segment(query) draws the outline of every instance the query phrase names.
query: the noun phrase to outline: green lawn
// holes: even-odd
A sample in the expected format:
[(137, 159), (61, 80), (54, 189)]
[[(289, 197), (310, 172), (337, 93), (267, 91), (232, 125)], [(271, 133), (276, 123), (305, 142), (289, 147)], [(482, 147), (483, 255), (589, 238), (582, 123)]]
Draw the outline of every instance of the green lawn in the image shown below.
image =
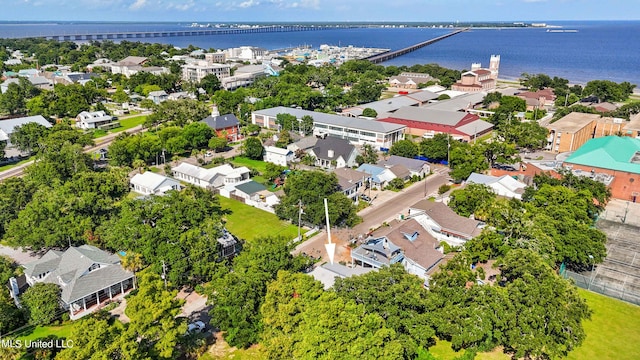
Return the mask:
[(16, 163), (0, 166), (0, 171), (3, 171), (11, 169), (17, 166), (33, 160), (34, 160), (35, 156), (32, 156), (32, 157), (20, 161)]
[(579, 289), (581, 296), (586, 299), (589, 306), (593, 312), (591, 320), (585, 321), (583, 324), (587, 337), (582, 346), (569, 354), (568, 359), (637, 359), (640, 352), (640, 306), (634, 305), (585, 290)]
[(110, 130), (109, 131), (113, 133), (123, 131), (137, 126), (143, 124), (146, 120), (148, 116), (149, 115), (140, 115), (119, 120), (121, 126)]
[(263, 173), (266, 169), (266, 162), (259, 160), (255, 160), (244, 157), (237, 157), (231, 161), (235, 167), (245, 166), (251, 169), (257, 170), (261, 173)]
[(23, 341), (32, 341), (37, 339), (46, 337), (50, 335), (54, 335), (58, 338), (68, 338), (70, 335), (72, 330), (75, 323), (73, 322), (69, 322), (65, 324), (58, 326), (39, 326), (34, 329), (31, 333), (24, 333), (23, 336), (19, 336), (18, 339)]
[(251, 241), (259, 237), (281, 235), (293, 240), (297, 235), (297, 227), (285, 221), (280, 220), (276, 215), (244, 204), (238, 201), (218, 196), (221, 204), (224, 209), (230, 209), (232, 213), (226, 216), (227, 221), (226, 226), (229, 231), (239, 238)]
[[(634, 305), (585, 290), (579, 289), (580, 295), (585, 299), (593, 312), (591, 320), (587, 320), (583, 324), (587, 336), (583, 344), (568, 355), (567, 359), (577, 360), (590, 359), (630, 359), (637, 359), (640, 352), (640, 306)], [(463, 354), (463, 352), (456, 353), (450, 348), (451, 344), (446, 341), (438, 341), (436, 345), (428, 350), (439, 360), (446, 360), (453, 359)], [(480, 360), (499, 359), (510, 359), (498, 349), (487, 353), (479, 353), (475, 358)]]

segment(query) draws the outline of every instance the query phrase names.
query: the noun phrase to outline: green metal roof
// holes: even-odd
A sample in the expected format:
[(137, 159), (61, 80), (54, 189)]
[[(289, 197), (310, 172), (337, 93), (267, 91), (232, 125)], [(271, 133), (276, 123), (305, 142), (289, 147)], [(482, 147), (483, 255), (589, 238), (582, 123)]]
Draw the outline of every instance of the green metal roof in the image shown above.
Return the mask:
[(237, 189), (249, 195), (251, 195), (260, 191), (265, 190), (267, 188), (263, 185), (254, 181), (250, 181), (236, 186), (236, 190)]
[(564, 161), (570, 163), (600, 168), (627, 172), (631, 173), (640, 174), (640, 140), (629, 137), (608, 136), (606, 137), (592, 139), (587, 142)]

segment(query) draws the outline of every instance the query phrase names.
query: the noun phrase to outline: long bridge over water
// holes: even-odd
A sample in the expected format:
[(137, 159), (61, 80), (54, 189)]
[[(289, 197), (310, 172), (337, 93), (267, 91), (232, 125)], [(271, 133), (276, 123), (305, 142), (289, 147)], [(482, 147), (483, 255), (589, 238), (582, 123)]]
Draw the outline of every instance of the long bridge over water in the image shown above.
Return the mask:
[(397, 50), (385, 52), (383, 53), (371, 56), (365, 59), (373, 63), (381, 63), (419, 49), (460, 33), (468, 30), (470, 28), (463, 28), (441, 36), (432, 39)]
[(193, 36), (216, 35), (243, 34), (283, 32), (308, 31), (354, 28), (358, 26), (334, 25), (274, 25), (272, 26), (265, 26), (245, 28), (211, 28), (201, 29), (179, 30), (147, 31), (126, 31), (112, 32), (92, 33), (60, 34), (36, 36), (25, 36), (21, 38), (43, 38), (51, 40), (64, 41), (99, 40), (111, 40), (142, 39), (164, 37), (172, 37)]

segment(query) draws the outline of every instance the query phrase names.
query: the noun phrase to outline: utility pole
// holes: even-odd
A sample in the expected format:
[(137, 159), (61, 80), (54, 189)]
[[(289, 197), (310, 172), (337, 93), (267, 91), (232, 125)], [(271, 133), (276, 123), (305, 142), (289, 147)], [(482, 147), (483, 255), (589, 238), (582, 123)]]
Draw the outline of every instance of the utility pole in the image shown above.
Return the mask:
[(166, 266), (164, 260), (162, 260), (162, 272), (163, 270), (162, 277), (163, 281), (164, 279), (165, 290), (167, 289), (167, 285), (166, 270)]
[(451, 168), (450, 161), (450, 136), (451, 135), (447, 134), (447, 167), (448, 165), (450, 169)]
[(301, 216), (303, 212), (302, 207), (302, 202), (300, 198), (299, 202), (298, 221), (298, 241), (301, 241)]

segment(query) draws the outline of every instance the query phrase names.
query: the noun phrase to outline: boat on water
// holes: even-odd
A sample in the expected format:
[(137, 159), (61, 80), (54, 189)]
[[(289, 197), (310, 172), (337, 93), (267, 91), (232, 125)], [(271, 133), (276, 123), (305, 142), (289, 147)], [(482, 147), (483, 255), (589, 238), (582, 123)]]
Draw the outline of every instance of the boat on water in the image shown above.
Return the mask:
[(553, 33), (577, 33), (578, 31), (579, 30), (571, 29), (547, 29), (546, 32)]

